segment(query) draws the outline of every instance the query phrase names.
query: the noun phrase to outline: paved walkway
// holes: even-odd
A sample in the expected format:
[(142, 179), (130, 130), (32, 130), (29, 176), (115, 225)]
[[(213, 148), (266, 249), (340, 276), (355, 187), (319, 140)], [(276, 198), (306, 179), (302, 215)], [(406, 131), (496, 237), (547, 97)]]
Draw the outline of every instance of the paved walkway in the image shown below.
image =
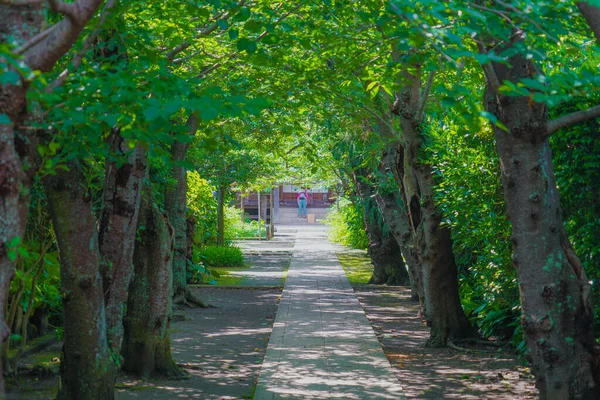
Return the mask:
[(294, 251), (254, 398), (255, 400), (278, 399), (323, 399), (332, 398), (355, 399), (404, 399), (402, 389), (333, 251), (333, 247), (325, 237), (325, 228), (318, 225), (297, 227)]

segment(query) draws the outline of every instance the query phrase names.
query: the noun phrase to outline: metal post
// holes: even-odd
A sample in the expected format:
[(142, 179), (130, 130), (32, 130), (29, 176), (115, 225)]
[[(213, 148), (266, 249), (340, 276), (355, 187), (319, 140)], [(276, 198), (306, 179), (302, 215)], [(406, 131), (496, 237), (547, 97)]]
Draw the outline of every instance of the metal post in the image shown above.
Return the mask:
[(258, 211), (258, 235), (259, 240), (261, 240), (261, 201), (260, 197), (261, 197), (260, 191), (257, 192), (258, 204), (257, 203)]
[(274, 190), (272, 187), (270, 195), (270, 235), (272, 239), (274, 236)]
[(274, 212), (274, 216), (273, 214), (274, 219), (274, 223), (279, 223), (279, 209), (280, 203), (279, 205), (280, 191), (279, 186), (274, 187), (273, 198), (274, 204), (273, 202)]

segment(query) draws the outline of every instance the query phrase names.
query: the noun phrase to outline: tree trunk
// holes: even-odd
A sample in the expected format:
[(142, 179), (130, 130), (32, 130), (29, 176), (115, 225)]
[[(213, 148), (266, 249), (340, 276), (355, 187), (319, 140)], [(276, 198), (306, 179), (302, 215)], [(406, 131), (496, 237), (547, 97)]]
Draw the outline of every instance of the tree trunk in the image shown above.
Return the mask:
[(217, 245), (222, 247), (225, 243), (224, 234), (224, 210), (225, 186), (219, 185), (217, 189)]
[(103, 198), (103, 206), (99, 224), (99, 245), (103, 260), (101, 266), (106, 312), (107, 336), (109, 345), (114, 354), (120, 354), (123, 334), (123, 308), (127, 299), (129, 285), (133, 271), (132, 263), (143, 180), (146, 174), (147, 164), (146, 150), (139, 145), (131, 151), (118, 129), (114, 129), (109, 138), (110, 147), (115, 152), (114, 157), (127, 157), (127, 161), (119, 166), (117, 159), (107, 160)]
[(140, 234), (140, 239), (136, 244), (133, 258), (135, 274), (130, 286), (125, 323), (125, 334), (123, 350), (124, 360), (124, 370), (143, 377), (160, 375), (167, 376), (180, 376), (181, 372), (172, 358), (169, 333), (171, 317), (173, 244), (174, 232), (167, 219), (158, 209), (149, 190), (143, 196), (139, 217), (139, 225), (144, 227)]
[(396, 165), (396, 175), (399, 187), (403, 188), (403, 194), (409, 215), (409, 221), (415, 236), (415, 245), (423, 271), (423, 284), (425, 299), (426, 316), (431, 327), (431, 333), (426, 345), (430, 347), (445, 347), (449, 341), (475, 336), (476, 332), (470, 325), (461, 305), (458, 288), (458, 270), (453, 252), (450, 232), (448, 228), (441, 226), (441, 214), (435, 205), (433, 188), (435, 184), (432, 166), (424, 162), (419, 158), (422, 145), (422, 137), (417, 112), (419, 102), (418, 89), (412, 86), (404, 89), (395, 103), (393, 112), (399, 116), (404, 147), (399, 149)]
[(197, 225), (197, 221), (193, 215), (186, 218), (186, 259), (193, 262), (193, 253), (194, 239), (196, 231)]
[(399, 191), (398, 183), (402, 182), (395, 179), (395, 165), (397, 157), (397, 150), (400, 143), (394, 142), (383, 154), (382, 161), (379, 166), (380, 180), (375, 198), (382, 217), (391, 234), (396, 239), (407, 264), (410, 280), (413, 301), (419, 301), (422, 315), (426, 315), (424, 294), (422, 269), (414, 243), (413, 232), (410, 225), (408, 212), (405, 201), (402, 197), (402, 187)]
[(379, 219), (378, 209), (373, 199), (374, 191), (373, 187), (366, 181), (365, 174), (357, 170), (354, 176), (354, 180), (356, 184), (357, 190), (363, 206), (363, 217), (369, 241), (368, 252), (374, 266), (373, 274), (368, 283), (378, 284), (399, 285), (409, 285), (409, 278), (397, 241), (388, 233), (383, 231)]
[[(513, 262), (517, 271), (521, 298), (522, 314), (521, 321), (529, 348), (532, 367), (541, 399), (600, 399), (600, 352), (593, 335), (593, 309), (590, 284), (582, 267), (564, 230), (549, 144), (547, 138), (547, 109), (545, 105), (531, 101), (529, 97), (497, 96), (488, 85), (485, 95), (485, 108), (507, 127), (508, 132), (494, 126), (500, 161), (507, 213), (512, 226)], [(536, 66), (519, 54), (510, 59), (510, 66), (494, 64), (493, 68), (501, 82), (507, 80), (517, 83), (524, 78), (535, 78)]]
[[(175, 231), (174, 241), (173, 268), (173, 293), (174, 297), (182, 298), (184, 302), (188, 294), (186, 276), (186, 212), (187, 204), (186, 200), (187, 192), (187, 175), (185, 167), (181, 164), (185, 161), (189, 144), (177, 141), (172, 144), (171, 151), (171, 155), (173, 164), (172, 169), (172, 174), (176, 182), (175, 188), (168, 189), (165, 194), (165, 208), (169, 220)], [(198, 117), (194, 114), (188, 118), (187, 124), (190, 135), (194, 136), (198, 128)]]
[[(18, 127), (27, 117), (26, 84), (13, 84), (5, 83), (0, 85), (0, 115), (4, 114), (10, 119), (10, 123), (0, 123), (0, 344), (10, 337), (10, 330), (5, 321), (6, 317), (5, 312), (11, 280), (14, 276), (15, 265), (13, 255), (15, 250), (14, 246), (15, 240), (21, 240), (24, 234), (27, 216), (28, 196), (28, 188), (22, 162), (19, 156), (16, 142), (20, 140), (17, 135)], [(44, 10), (46, 5), (42, 2), (25, 7), (14, 7), (7, 5), (0, 5), (0, 42), (7, 43), (9, 38), (20, 45), (26, 43), (40, 31), (45, 18)], [(0, 364), (0, 397), (4, 397), (4, 384), (2, 366)], [(27, 205), (24, 209), (23, 203)]]
[(114, 399), (114, 384), (108, 372), (112, 370), (107, 343), (104, 296), (102, 282), (99, 269), (101, 259), (95, 220), (92, 209), (91, 196), (85, 191), (85, 182), (78, 164), (69, 163), (69, 171), (59, 170), (56, 175), (50, 175), (43, 179), (59, 251), (61, 267), (61, 285), (63, 294), (64, 332), (63, 356), (61, 362), (61, 384), (58, 399)]

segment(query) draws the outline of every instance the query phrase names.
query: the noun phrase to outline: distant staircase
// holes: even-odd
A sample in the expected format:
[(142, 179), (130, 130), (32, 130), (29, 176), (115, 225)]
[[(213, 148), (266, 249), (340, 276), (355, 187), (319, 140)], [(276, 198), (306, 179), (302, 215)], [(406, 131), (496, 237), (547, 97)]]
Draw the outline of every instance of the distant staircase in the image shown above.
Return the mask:
[[(308, 224), (308, 218), (298, 218), (298, 208), (290, 206), (283, 206), (279, 208), (279, 220), (278, 225), (295, 225), (299, 224), (303, 225)], [(322, 219), (326, 217), (329, 211), (329, 208), (317, 207), (319, 208), (308, 206), (307, 209), (307, 214), (315, 214), (316, 223), (322, 223)]]

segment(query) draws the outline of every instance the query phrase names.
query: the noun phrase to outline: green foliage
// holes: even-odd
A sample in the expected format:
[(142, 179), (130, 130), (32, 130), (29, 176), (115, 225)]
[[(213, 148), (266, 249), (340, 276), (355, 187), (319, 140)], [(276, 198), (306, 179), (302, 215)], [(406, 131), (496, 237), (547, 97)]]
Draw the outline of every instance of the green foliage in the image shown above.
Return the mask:
[(188, 282), (195, 283), (216, 285), (217, 283), (216, 278), (219, 278), (220, 274), (213, 269), (208, 268), (201, 262), (194, 263), (187, 259), (187, 267), (186, 271), (187, 277)]
[[(237, 239), (244, 239), (259, 238), (259, 228), (258, 221), (245, 218), (242, 222), (241, 214), (241, 210), (232, 206), (225, 208), (225, 216), (224, 220), (225, 228), (225, 239), (229, 241)], [(266, 227), (264, 221), (262, 221), (260, 229), (260, 238), (266, 238)]]
[(194, 171), (188, 171), (187, 176), (188, 180), (187, 193), (187, 218), (193, 218), (196, 222), (196, 231), (194, 235), (194, 243), (199, 244), (210, 243), (216, 241), (216, 216), (217, 202), (212, 193), (217, 189), (208, 183), (208, 181), (202, 178), (198, 172)]
[(366, 249), (368, 245), (368, 241), (365, 230), (361, 208), (352, 203), (346, 199), (339, 199), (337, 204), (333, 206), (331, 210), (323, 222), (330, 226), (329, 235), (330, 240), (337, 243), (357, 249)]
[(510, 226), (504, 212), (504, 203), (499, 174), (499, 164), (494, 142), (489, 131), (472, 134), (464, 131), (455, 118), (447, 117), (441, 122), (431, 122), (425, 130), (428, 161), (433, 163), (437, 181), (436, 200), (444, 216), (443, 223), (451, 228), (454, 252), (459, 269), (460, 295), (466, 314), (485, 336), (499, 336), (514, 340), (515, 344), (520, 343), (522, 336), (519, 323), (520, 309), (516, 273), (511, 260), (510, 235)]
[[(597, 315), (600, 310), (600, 248), (600, 187), (600, 139), (598, 122), (593, 121), (554, 133), (551, 142), (557, 184), (560, 194), (565, 228), (570, 238), (577, 255), (581, 261), (589, 278), (593, 282), (592, 286)], [(577, 110), (582, 106), (596, 104), (587, 100), (579, 102), (574, 101), (553, 112), (560, 115)]]
[(227, 267), (231, 268), (236, 267), (243, 267), (245, 261), (241, 249), (235, 246), (224, 246), (208, 245), (197, 249), (197, 258), (205, 265), (209, 267)]

